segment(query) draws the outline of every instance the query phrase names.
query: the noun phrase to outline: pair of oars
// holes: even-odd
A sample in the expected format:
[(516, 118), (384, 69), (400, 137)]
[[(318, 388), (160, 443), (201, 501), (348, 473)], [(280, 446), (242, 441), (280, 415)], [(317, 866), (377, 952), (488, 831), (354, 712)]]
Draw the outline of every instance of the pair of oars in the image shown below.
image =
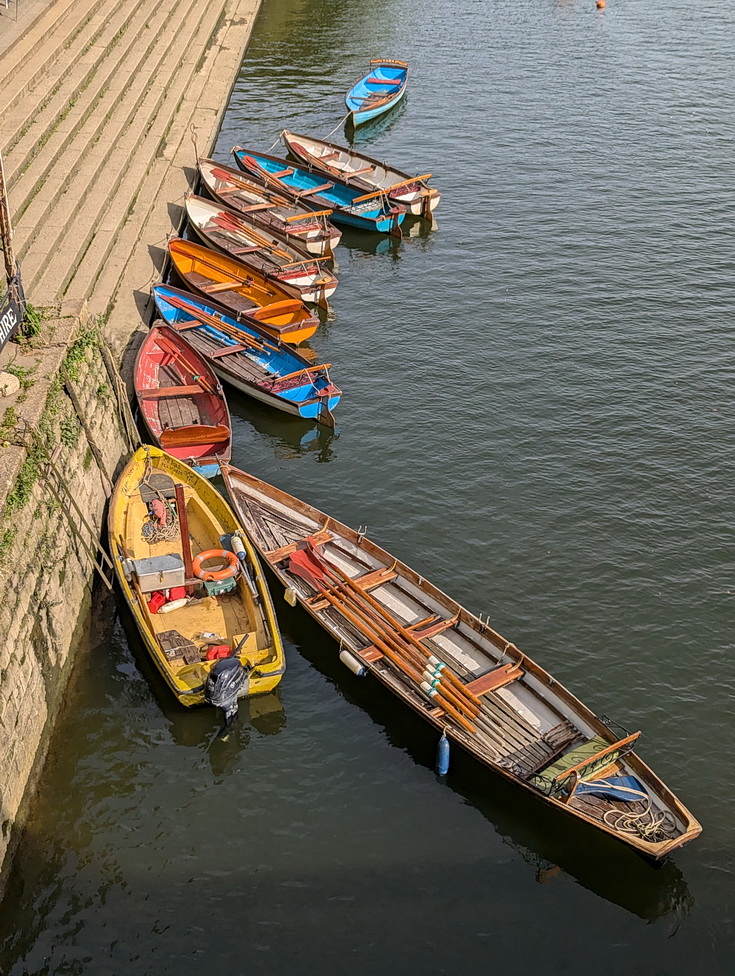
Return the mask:
[[(276, 245), (255, 231), (243, 226), (238, 217), (225, 211), (220, 211), (213, 220), (215, 224), (232, 236), (243, 242), (256, 241), (255, 247), (261, 248), (269, 254), (284, 258), (291, 258), (293, 254)], [(306, 255), (302, 258), (279, 265), (282, 270), (295, 267), (304, 267), (307, 271), (311, 265), (315, 265), (330, 259), (326, 256)], [(325, 284), (331, 280), (331, 275), (323, 274), (314, 283)]]
[(240, 344), (249, 346), (256, 350), (264, 353), (269, 351), (269, 346), (272, 351), (276, 351), (277, 347), (265, 340), (256, 339), (246, 332), (232, 326), (215, 316), (194, 305), (188, 303), (174, 296), (165, 296), (166, 302), (178, 310), (185, 311), (202, 324), (208, 325), (237, 340)]
[(197, 371), (194, 365), (189, 362), (173, 344), (169, 344), (167, 340), (159, 335), (158, 342), (159, 347), (165, 352), (169, 354), (176, 362), (190, 372), (194, 381), (206, 392), (213, 395), (217, 395), (217, 390), (213, 389), (205, 377)]
[[(315, 555), (312, 547), (311, 551), (299, 550), (291, 556), (289, 562), (291, 571), (303, 578), (347, 620), (399, 670), (412, 680), (458, 724), (471, 734), (476, 732), (473, 720), (479, 709), (459, 680), (445, 669), (437, 668), (440, 662), (433, 663), (431, 653), (393, 619), (381, 620), (383, 608), (344, 574), (344, 583), (339, 576), (340, 570), (332, 564), (327, 565)], [(371, 612), (376, 606), (380, 608), (378, 613)]]
[(264, 250), (282, 257), (290, 258), (291, 254), (279, 247), (257, 232), (246, 225), (236, 216), (226, 211), (220, 211), (214, 219), (219, 226), (237, 237), (244, 242), (253, 242), (253, 246), (257, 246)]
[(217, 179), (237, 189), (250, 193), (254, 196), (270, 202), (273, 207), (280, 206), (289, 206), (289, 200), (285, 197), (267, 190), (259, 187), (239, 176), (219, 168), (211, 169), (211, 174)]

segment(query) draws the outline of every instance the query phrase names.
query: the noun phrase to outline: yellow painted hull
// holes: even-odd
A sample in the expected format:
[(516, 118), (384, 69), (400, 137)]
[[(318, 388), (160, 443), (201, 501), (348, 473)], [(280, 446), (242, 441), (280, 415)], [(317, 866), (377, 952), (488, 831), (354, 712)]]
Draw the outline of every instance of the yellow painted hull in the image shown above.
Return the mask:
[[(120, 476), (110, 501), (108, 524), (110, 549), (119, 583), (147, 649), (172, 693), (187, 707), (205, 704), (204, 683), (215, 662), (204, 660), (189, 664), (173, 663), (167, 659), (158, 635), (173, 630), (196, 645), (204, 633), (215, 633), (233, 648), (242, 642), (238, 656), (242, 664), (253, 668), (246, 697), (271, 692), (278, 684), (285, 669), (285, 657), (272, 603), (256, 553), (226, 502), (207, 480), (185, 464), (155, 447), (145, 446), (137, 451)], [(148, 512), (139, 490), (141, 480), (152, 473), (164, 473), (183, 486), (189, 529), (192, 558), (205, 549), (221, 549), (220, 535), (238, 532), (246, 550), (248, 563), (259, 597), (255, 601), (242, 574), (237, 577), (237, 588), (228, 594), (203, 598), (167, 613), (151, 613), (135, 577), (127, 579), (122, 562), (127, 558), (138, 560), (170, 553), (183, 554), (179, 532), (172, 539), (150, 543), (143, 537), (142, 527), (148, 519)]]

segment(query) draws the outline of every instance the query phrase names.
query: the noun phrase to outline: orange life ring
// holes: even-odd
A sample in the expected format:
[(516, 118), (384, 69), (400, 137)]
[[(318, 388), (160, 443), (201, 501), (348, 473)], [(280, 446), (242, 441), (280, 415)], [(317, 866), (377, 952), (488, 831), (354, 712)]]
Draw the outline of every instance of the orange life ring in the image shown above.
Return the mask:
[[(195, 575), (202, 580), (211, 581), (219, 581), (234, 577), (237, 573), (239, 564), (237, 556), (229, 550), (211, 549), (200, 553), (193, 559), (192, 568)], [(202, 568), (202, 562), (215, 558), (224, 559), (227, 565), (216, 571)]]

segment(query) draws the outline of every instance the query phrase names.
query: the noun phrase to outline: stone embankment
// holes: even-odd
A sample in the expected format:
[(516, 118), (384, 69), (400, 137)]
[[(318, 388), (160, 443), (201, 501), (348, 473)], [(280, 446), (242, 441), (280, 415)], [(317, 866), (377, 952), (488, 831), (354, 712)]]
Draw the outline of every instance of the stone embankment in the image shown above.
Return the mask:
[(75, 644), (87, 620), (95, 560), (109, 576), (104, 556), (94, 549), (102, 531), (106, 496), (135, 439), (114, 364), (130, 363), (137, 333), (149, 316), (149, 286), (161, 273), (165, 252), (162, 243), (181, 225), (183, 195), (195, 180), (194, 135), (201, 153), (211, 150), (261, 0), (158, 0), (154, 5), (137, 0), (25, 0), (16, 21), (0, 17), (0, 136), (14, 228), (14, 245), (28, 299), (39, 313), (36, 335), (23, 344), (9, 343), (0, 357), (0, 368), (10, 368), (21, 381), (18, 394), (0, 399), (0, 768), (0, 863), (12, 847), (32, 792), (71, 663)]

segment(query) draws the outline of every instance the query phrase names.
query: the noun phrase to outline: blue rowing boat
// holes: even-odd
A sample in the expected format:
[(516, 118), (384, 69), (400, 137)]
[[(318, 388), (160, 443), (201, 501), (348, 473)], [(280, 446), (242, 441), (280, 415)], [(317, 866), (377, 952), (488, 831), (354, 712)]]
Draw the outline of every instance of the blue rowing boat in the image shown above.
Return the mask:
[(329, 374), (329, 364), (313, 365), (296, 351), (258, 329), (251, 322), (235, 319), (216, 303), (201, 300), (182, 290), (160, 284), (153, 287), (153, 296), (160, 314), (166, 323), (178, 332), (185, 332), (187, 341), (207, 360), (218, 375), (242, 392), (282, 411), (334, 427), (333, 411), (341, 397), (341, 390), (332, 383)]
[(406, 91), (408, 72), (408, 66), (406, 62), (388, 59), (375, 59), (370, 62), (369, 71), (354, 85), (345, 98), (346, 105), (351, 114), (350, 119), (355, 126), (365, 123), (390, 110), (401, 101)]
[(331, 220), (361, 229), (401, 236), (400, 225), (406, 214), (405, 207), (393, 204), (382, 190), (365, 193), (359, 188), (325, 180), (324, 174), (275, 156), (235, 146), (233, 153), (240, 169), (265, 186), (277, 188), (279, 192), (319, 210), (332, 209)]

